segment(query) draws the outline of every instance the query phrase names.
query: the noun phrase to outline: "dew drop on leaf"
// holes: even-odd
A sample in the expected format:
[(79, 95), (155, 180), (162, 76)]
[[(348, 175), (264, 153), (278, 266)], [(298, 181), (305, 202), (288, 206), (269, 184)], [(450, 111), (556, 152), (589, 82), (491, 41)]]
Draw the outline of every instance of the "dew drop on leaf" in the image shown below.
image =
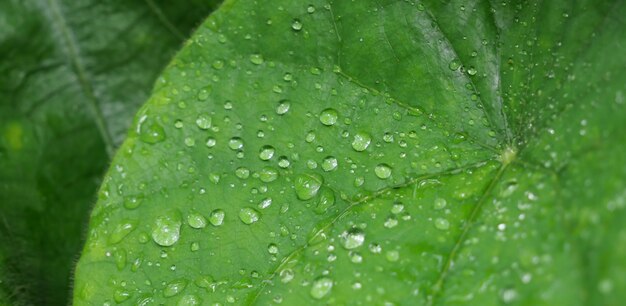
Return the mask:
[(275, 152), (275, 148), (269, 145), (266, 145), (262, 147), (259, 153), (259, 157), (260, 159), (265, 161), (269, 160), (274, 156)]
[(363, 132), (358, 132), (354, 137), (353, 141), (352, 142), (352, 148), (357, 151), (361, 152), (367, 149), (371, 142), (371, 138), (370, 134)]
[(327, 156), (322, 162), (322, 169), (326, 172), (328, 172), (336, 169), (338, 165), (338, 162), (336, 158), (332, 156)]
[(154, 241), (158, 244), (162, 246), (172, 246), (179, 240), (180, 236), (180, 228), (182, 224), (182, 218), (180, 212), (177, 210), (173, 210), (157, 218), (154, 223), (152, 230), (152, 237)]
[(365, 238), (365, 234), (362, 229), (356, 228), (351, 228), (351, 229), (342, 233), (341, 237), (341, 243), (344, 248), (349, 250), (354, 249), (359, 247), (364, 244)]
[(308, 200), (316, 196), (323, 182), (323, 178), (321, 176), (314, 174), (301, 174), (296, 178), (295, 182), (295, 186), (294, 186), (297, 197), (301, 200)]
[(168, 283), (164, 289), (163, 290), (163, 296), (166, 297), (171, 297), (176, 295), (182, 292), (186, 287), (188, 283), (185, 279), (177, 279)]
[(187, 222), (191, 228), (200, 229), (206, 227), (207, 223), (207, 221), (205, 217), (200, 214), (196, 212), (193, 212), (188, 215), (187, 220)]
[(223, 224), (223, 221), (225, 216), (225, 212), (223, 210), (219, 209), (216, 209), (212, 211), (209, 217), (209, 222), (214, 226), (219, 226)]
[(301, 21), (298, 19), (294, 19), (292, 23), (291, 27), (294, 31), (298, 31), (302, 30), (303, 25)]
[(283, 101), (280, 101), (276, 108), (276, 112), (278, 115), (282, 115), (287, 113), (289, 111), (290, 107), (290, 102), (286, 100), (281, 100)]
[(450, 226), (450, 224), (448, 220), (443, 218), (437, 218), (436, 220), (435, 218), (434, 224), (435, 228), (439, 229), (440, 230), (448, 230)]
[(318, 277), (312, 284), (312, 286), (310, 290), (310, 294), (313, 298), (317, 299), (321, 299), (328, 295), (330, 292), (333, 286), (333, 280), (328, 277)]
[(337, 121), (338, 117), (338, 113), (335, 109), (331, 108), (327, 108), (320, 113), (319, 118), (320, 122), (326, 126), (330, 126), (334, 125)]
[(244, 144), (242, 139), (238, 137), (234, 137), (230, 139), (228, 143), (229, 148), (233, 150), (239, 150), (243, 148)]
[(201, 129), (206, 130), (210, 128), (212, 123), (212, 120), (209, 114), (204, 113), (204, 114), (199, 114), (196, 120), (196, 125)]
[(252, 208), (242, 208), (239, 213), (239, 217), (242, 222), (247, 225), (253, 224), (259, 220), (260, 216), (259, 212)]
[(388, 165), (384, 164), (380, 164), (376, 166), (374, 170), (376, 176), (381, 179), (386, 179), (390, 177), (392, 172), (390, 167)]

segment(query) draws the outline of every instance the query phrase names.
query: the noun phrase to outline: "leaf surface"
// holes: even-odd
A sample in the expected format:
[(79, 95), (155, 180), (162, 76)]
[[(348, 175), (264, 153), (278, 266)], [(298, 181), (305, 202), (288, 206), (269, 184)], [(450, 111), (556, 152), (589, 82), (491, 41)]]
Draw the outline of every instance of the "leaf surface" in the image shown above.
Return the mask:
[(197, 26), (215, 5), (216, 1), (191, 1), (184, 5), (159, 1), (60, 1), (56, 0), (26, 1), (9, 0), (0, 2), (0, 129), (0, 305), (67, 305), (71, 272), (81, 246), (85, 223), (103, 174), (108, 166), (109, 156), (121, 142), (134, 112), (147, 97), (154, 80), (193, 27)]
[(346, 1), (301, 3), (292, 1), (227, 1), (195, 34), (162, 75), (150, 99), (135, 117), (134, 127), (117, 156), (101, 188), (99, 201), (92, 214), (88, 240), (78, 265), (74, 296), (76, 305), (96, 303), (207, 305), (213, 303), (305, 305), (309, 304), (414, 305), (619, 305), (626, 285), (624, 256), (626, 179), (624, 135), (625, 56), (626, 38), (622, 33), (626, 5), (623, 1), (533, 2)]

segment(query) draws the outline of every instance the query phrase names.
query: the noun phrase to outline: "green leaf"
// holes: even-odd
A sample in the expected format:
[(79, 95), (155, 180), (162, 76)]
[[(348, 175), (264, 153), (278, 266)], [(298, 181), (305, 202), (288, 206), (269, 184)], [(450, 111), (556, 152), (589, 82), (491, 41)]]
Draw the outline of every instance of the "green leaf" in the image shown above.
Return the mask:
[[(626, 149), (623, 135), (626, 37), (623, 32), (626, 2), (582, 1), (509, 2), (369, 1), (228, 1), (206, 21), (164, 72), (150, 99), (135, 117), (134, 127), (116, 156), (101, 188), (99, 201), (92, 213), (87, 243), (77, 266), (74, 299), (76, 305), (104, 303), (206, 305), (213, 303), (307, 305), (311, 304), (416, 305), (620, 305), (626, 291), (626, 209)], [(119, 239), (119, 228), (130, 228)]]
[(86, 220), (109, 160), (108, 154), (121, 142), (134, 113), (146, 98), (157, 76), (188, 34), (215, 7), (216, 1), (187, 1), (185, 5), (150, 0), (142, 1), (113, 0), (109, 1), (27, 1), (9, 0), (0, 2), (0, 129), (0, 305), (62, 305), (68, 303), (71, 273), (82, 244)]

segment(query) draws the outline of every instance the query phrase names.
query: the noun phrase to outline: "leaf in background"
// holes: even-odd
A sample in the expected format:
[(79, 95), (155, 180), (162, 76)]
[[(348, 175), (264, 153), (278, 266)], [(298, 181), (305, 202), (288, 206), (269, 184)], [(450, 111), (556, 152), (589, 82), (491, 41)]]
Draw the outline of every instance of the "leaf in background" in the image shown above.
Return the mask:
[(55, 0), (27, 1), (0, 1), (0, 143), (0, 302), (6, 304), (61, 305), (67, 303), (71, 271), (84, 234), (83, 227), (102, 175), (108, 164), (108, 155), (123, 139), (132, 115), (147, 96), (156, 77), (188, 34), (215, 6), (217, 1), (187, 1), (185, 5), (163, 1), (59, 1)]
[(597, 1), (495, 2), (373, 1), (227, 1), (195, 34), (162, 75), (147, 104), (137, 113), (133, 130), (119, 152), (101, 188), (99, 201), (93, 212), (87, 242), (76, 271), (75, 304), (95, 303), (204, 305), (212, 303), (306, 305), (310, 304), (415, 305), (620, 305), (626, 291), (626, 209), (626, 149), (623, 135), (626, 37), (623, 33), (626, 3)]

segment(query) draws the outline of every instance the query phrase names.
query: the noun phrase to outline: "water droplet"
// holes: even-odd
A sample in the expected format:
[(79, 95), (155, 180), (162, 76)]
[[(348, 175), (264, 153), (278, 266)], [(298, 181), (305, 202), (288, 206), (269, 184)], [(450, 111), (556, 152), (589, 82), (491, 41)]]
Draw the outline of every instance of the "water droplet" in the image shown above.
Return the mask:
[(358, 132), (354, 137), (352, 144), (353, 149), (360, 152), (366, 150), (369, 145), (370, 145), (371, 141), (371, 137), (368, 133), (362, 132)]
[(154, 225), (152, 229), (152, 237), (154, 241), (158, 244), (162, 246), (172, 246), (179, 240), (180, 236), (180, 228), (182, 224), (182, 218), (180, 213), (177, 209), (173, 211), (170, 211), (156, 219)]
[(259, 54), (254, 54), (250, 56), (250, 62), (256, 65), (261, 65), (264, 61), (263, 57)]
[(210, 128), (212, 124), (212, 120), (210, 115), (205, 113), (198, 115), (198, 116), (196, 120), (196, 125), (201, 129), (206, 130)]
[(436, 210), (440, 210), (445, 208), (447, 204), (447, 201), (443, 198), (436, 198), (434, 201), (434, 209)]
[(242, 139), (238, 137), (234, 137), (230, 139), (228, 145), (230, 149), (235, 150), (239, 150), (243, 148), (244, 144)]
[(259, 175), (259, 179), (263, 182), (267, 183), (275, 181), (278, 177), (278, 173), (276, 169), (269, 167), (265, 167), (260, 171)]
[(308, 200), (316, 196), (323, 182), (323, 178), (321, 176), (314, 174), (301, 174), (296, 178), (295, 183), (295, 191), (298, 198), (302, 200)]
[(190, 250), (193, 252), (198, 251), (200, 248), (200, 246), (198, 242), (193, 242), (190, 246)]
[(200, 101), (204, 101), (208, 99), (210, 95), (211, 91), (211, 88), (209, 87), (205, 88), (204, 88), (198, 91), (197, 98)]
[(319, 193), (319, 198), (315, 211), (317, 214), (321, 214), (325, 213), (328, 209), (329, 208), (335, 204), (335, 196), (333, 191), (329, 188), (323, 187)]
[(206, 146), (210, 148), (214, 147), (216, 144), (216, 139), (212, 137), (208, 137), (206, 141)]
[(387, 165), (385, 164), (380, 164), (376, 166), (374, 170), (376, 176), (381, 179), (386, 179), (390, 177), (392, 172), (391, 168)]
[(361, 246), (364, 242), (365, 238), (365, 234), (362, 229), (356, 228), (351, 228), (351, 229), (342, 233), (341, 238), (341, 243), (344, 248), (349, 250), (354, 249)]
[(259, 153), (259, 158), (262, 160), (269, 160), (274, 156), (275, 152), (275, 148), (269, 145), (266, 145), (262, 147)]
[(438, 218), (435, 220), (434, 227), (440, 230), (448, 230), (450, 226), (449, 220), (441, 218)]
[(268, 250), (269, 254), (275, 255), (278, 254), (279, 250), (277, 245), (272, 243), (268, 245)]
[(391, 213), (395, 214), (399, 214), (399, 213), (403, 212), (405, 207), (404, 206), (402, 203), (394, 203), (391, 209)]
[(317, 299), (321, 299), (328, 295), (330, 292), (333, 286), (333, 280), (327, 277), (318, 277), (312, 284), (311, 291), (310, 289), (310, 294), (313, 298)]
[(280, 156), (278, 160), (278, 165), (279, 167), (285, 169), (283, 168), (288, 168), (290, 166), (290, 162), (288, 158), (285, 156)]
[(260, 216), (259, 212), (252, 208), (242, 208), (239, 213), (239, 217), (241, 221), (245, 224), (249, 225), (254, 223), (258, 221), (260, 217)]
[(225, 212), (223, 210), (219, 209), (216, 209), (212, 211), (209, 217), (209, 222), (214, 226), (219, 226), (223, 224), (223, 221), (225, 216)]
[(315, 8), (313, 5), (309, 5), (307, 8), (307, 13), (311, 14), (315, 12), (316, 9)]
[(303, 26), (302, 22), (298, 19), (294, 19), (291, 26), (294, 31), (299, 31), (301, 30)]
[(477, 70), (473, 67), (470, 67), (467, 71), (468, 74), (472, 76), (476, 75), (477, 74)]
[(111, 244), (116, 244), (120, 242), (129, 234), (136, 228), (137, 222), (133, 220), (124, 220), (119, 224), (117, 225), (110, 235), (107, 241)]
[(278, 115), (282, 115), (288, 112), (290, 108), (290, 102), (286, 100), (281, 100), (276, 108), (276, 112)]
[(390, 250), (388, 251), (387, 251), (385, 256), (387, 260), (391, 262), (395, 262), (399, 260), (399, 252), (396, 250)]
[(194, 295), (188, 295), (184, 296), (178, 301), (177, 306), (194, 306), (201, 305), (202, 301), (203, 300), (199, 297)]
[(293, 280), (293, 279), (295, 276), (295, 274), (293, 270), (291, 269), (283, 269), (285, 270), (281, 270), (279, 274), (282, 283), (288, 283)]
[(332, 156), (329, 156), (325, 158), (322, 163), (322, 169), (327, 172), (331, 171), (336, 169), (338, 165), (338, 162), (336, 158)]
[(398, 220), (394, 217), (388, 217), (384, 223), (384, 226), (387, 228), (392, 228), (398, 225)]
[(140, 140), (146, 143), (151, 144), (155, 144), (164, 141), (166, 137), (164, 129), (160, 124), (155, 121), (152, 121), (145, 116), (140, 119), (139, 128), (139, 136)]
[(177, 279), (168, 283), (164, 289), (163, 290), (163, 296), (166, 297), (171, 297), (176, 295), (182, 292), (186, 287), (188, 283), (185, 279)]
[(334, 125), (337, 121), (338, 117), (338, 113), (335, 109), (329, 108), (327, 108), (320, 113), (319, 118), (320, 122), (326, 126), (330, 126)]
[(189, 226), (196, 229), (200, 229), (206, 227), (207, 223), (207, 221), (205, 217), (200, 214), (196, 212), (193, 212), (188, 215), (187, 220)]
[(250, 175), (250, 170), (244, 167), (240, 167), (235, 170), (235, 174), (238, 178), (243, 179), (247, 179)]
[(461, 64), (459, 60), (457, 59), (453, 59), (449, 64), (449, 69), (455, 71), (461, 67)]

